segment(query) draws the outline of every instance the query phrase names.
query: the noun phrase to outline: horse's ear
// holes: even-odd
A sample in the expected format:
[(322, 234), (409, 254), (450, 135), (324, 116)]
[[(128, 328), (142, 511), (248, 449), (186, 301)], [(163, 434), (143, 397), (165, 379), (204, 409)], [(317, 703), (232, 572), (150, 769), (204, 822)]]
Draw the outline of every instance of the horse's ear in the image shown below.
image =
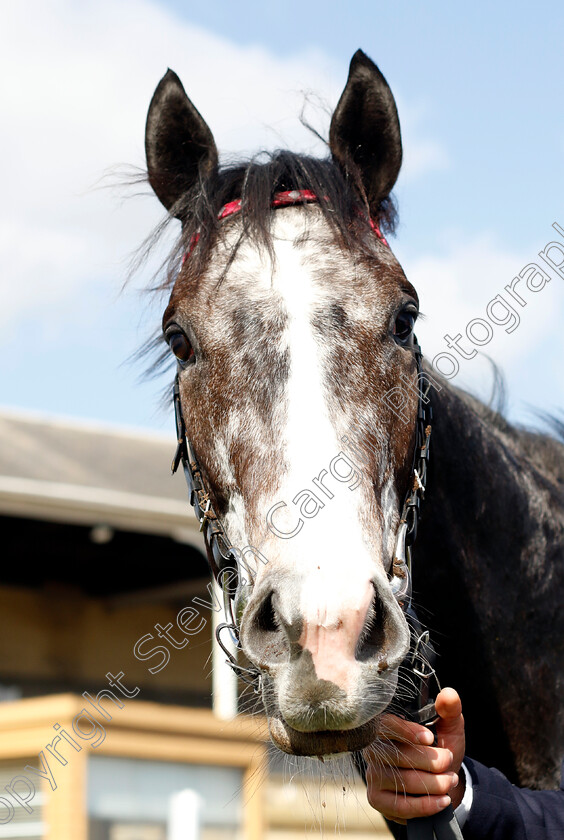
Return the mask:
[(376, 65), (359, 49), (352, 58), (347, 83), (332, 118), (330, 129), (330, 147), (333, 157), (346, 172), (357, 167), (371, 212), (374, 217), (381, 201), (387, 197), (395, 184), (402, 163), (402, 149), (400, 127), (394, 97), (384, 77)]
[(218, 159), (217, 150), (212, 133), (204, 120), (187, 96), (177, 75), (169, 69), (156, 88), (149, 108), (146, 125), (145, 144), (149, 181), (160, 202), (174, 215), (181, 216), (178, 207), (179, 200), (194, 184), (198, 178), (207, 176), (217, 167)]

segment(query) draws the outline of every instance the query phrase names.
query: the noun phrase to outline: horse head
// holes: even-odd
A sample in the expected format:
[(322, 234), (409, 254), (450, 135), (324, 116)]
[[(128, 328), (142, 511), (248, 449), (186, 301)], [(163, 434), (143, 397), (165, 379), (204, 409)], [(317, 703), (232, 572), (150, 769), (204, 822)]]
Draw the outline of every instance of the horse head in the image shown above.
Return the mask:
[[(402, 161), (400, 128), (393, 94), (378, 68), (360, 51), (353, 57), (347, 83), (330, 123), (329, 159), (320, 160), (286, 152), (221, 169), (212, 133), (187, 96), (177, 76), (169, 70), (154, 93), (147, 120), (146, 146), (149, 181), (164, 207), (183, 224), (170, 297), (163, 319), (163, 335), (178, 361), (178, 385), (182, 416), (213, 508), (239, 559), (235, 612), (242, 649), (262, 677), (264, 701), (273, 741), (286, 752), (314, 755), (359, 749), (377, 738), (379, 717), (395, 695), (399, 668), (409, 648), (409, 628), (390, 579), (404, 497), (411, 479), (418, 408), (418, 361), (413, 331), (419, 300), (382, 234), (394, 227), (391, 195)], [(404, 382), (400, 413), (386, 397)]]

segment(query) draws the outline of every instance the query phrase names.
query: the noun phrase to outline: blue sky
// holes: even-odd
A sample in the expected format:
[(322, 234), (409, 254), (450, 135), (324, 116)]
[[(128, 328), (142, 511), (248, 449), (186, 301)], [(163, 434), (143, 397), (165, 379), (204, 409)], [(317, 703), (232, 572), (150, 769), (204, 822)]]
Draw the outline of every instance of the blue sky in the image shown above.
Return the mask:
[[(175, 69), (212, 128), (224, 157), (283, 144), (309, 150), (312, 142), (297, 121), (306, 91), (334, 107), (345, 81), (351, 55), (360, 46), (379, 64), (397, 98), (404, 139), (405, 166), (397, 187), (401, 224), (392, 246), (420, 294), (426, 318), (417, 332), (425, 352), (432, 355), (446, 349), (442, 335), (463, 331), (470, 320), (484, 316), (486, 305), (553, 238), (552, 221), (564, 222), (564, 62), (561, 44), (564, 16), (561, 3), (484, 2), (355, 2), (346, 13), (344, 4), (288, 1), (282, 4), (216, 2), (204, 4), (142, 0), (52, 0), (0, 5), (0, 61), (4, 83), (0, 96), (4, 127), (0, 141), (5, 167), (0, 225), (0, 305), (2, 360), (0, 403), (4, 406), (169, 431), (173, 420), (159, 402), (168, 377), (148, 382), (141, 363), (127, 361), (158, 325), (163, 304), (139, 293), (150, 273), (142, 270), (124, 293), (120, 293), (131, 253), (161, 218), (160, 205), (148, 195), (134, 197), (125, 188), (95, 188), (106, 171), (125, 163), (142, 167), (144, 119), (153, 89), (168, 65)], [(555, 277), (541, 292), (528, 294), (518, 328), (509, 334), (498, 325), (486, 352), (504, 370), (509, 390), (508, 415), (522, 422), (532, 422), (531, 405), (554, 411), (564, 407), (561, 361), (564, 355), (564, 281)], [(487, 397), (492, 379), (488, 361), (476, 359), (463, 363), (455, 381)], [(327, 129), (326, 115), (309, 110), (320, 129)]]

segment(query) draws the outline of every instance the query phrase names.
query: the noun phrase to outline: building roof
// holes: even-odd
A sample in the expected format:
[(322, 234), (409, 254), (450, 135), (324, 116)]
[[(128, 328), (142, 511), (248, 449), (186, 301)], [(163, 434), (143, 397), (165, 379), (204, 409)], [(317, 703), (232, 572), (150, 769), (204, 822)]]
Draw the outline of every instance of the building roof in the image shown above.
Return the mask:
[(123, 529), (171, 536), (178, 540), (202, 547), (197, 523), (188, 504), (184, 478), (181, 472), (171, 477), (170, 464), (175, 445), (174, 435), (165, 436), (145, 431), (0, 409), (0, 513), (11, 515), (95, 525), (100, 524)]

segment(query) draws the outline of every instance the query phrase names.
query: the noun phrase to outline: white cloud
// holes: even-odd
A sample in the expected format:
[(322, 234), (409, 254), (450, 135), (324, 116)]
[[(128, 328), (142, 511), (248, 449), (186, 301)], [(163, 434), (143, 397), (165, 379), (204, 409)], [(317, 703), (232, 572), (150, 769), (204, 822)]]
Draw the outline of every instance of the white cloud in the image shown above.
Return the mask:
[(126, 0), (76, 3), (65, 0), (48, 4), (34, 1), (3, 5), (0, 32), (0, 72), (5, 81), (0, 98), (4, 129), (0, 136), (0, 152), (5, 163), (0, 216), (0, 259), (3, 281), (0, 293), (0, 319), (5, 340), (10, 334), (5, 328), (30, 310), (48, 309), (54, 319), (63, 301), (84, 294), (91, 282), (108, 282), (116, 292), (125, 275), (123, 260), (141, 241), (163, 214), (156, 200), (120, 202), (115, 191), (91, 189), (109, 167), (126, 162), (143, 167), (143, 131), (149, 99), (159, 79), (171, 64), (185, 80), (188, 89), (213, 126), (220, 147), (249, 151), (254, 143), (276, 145), (261, 121), (272, 124), (277, 133), (286, 132), (289, 140), (306, 139), (298, 121), (288, 119), (299, 110), (301, 77), (331, 95), (321, 57), (312, 54), (293, 61), (278, 61), (262, 51), (240, 49), (212, 35), (180, 22), (152, 3)]

